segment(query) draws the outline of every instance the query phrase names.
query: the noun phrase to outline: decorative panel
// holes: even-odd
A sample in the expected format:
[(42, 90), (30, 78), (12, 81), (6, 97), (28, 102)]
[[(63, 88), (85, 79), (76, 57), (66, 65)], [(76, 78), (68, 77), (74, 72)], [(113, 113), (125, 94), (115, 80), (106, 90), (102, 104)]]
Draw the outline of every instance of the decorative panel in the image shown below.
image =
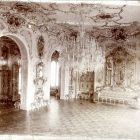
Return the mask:
[(78, 80), (80, 80), (79, 85), (79, 90), (83, 92), (87, 92), (91, 90), (94, 90), (94, 72), (86, 72), (88, 73), (83, 73), (80, 75), (80, 79)]
[(0, 99), (3, 99), (10, 98), (10, 94), (11, 80), (11, 71), (9, 70), (0, 70)]
[(19, 93), (19, 84), (18, 86), (19, 82), (19, 66), (17, 64), (13, 64), (12, 69), (12, 89), (13, 97), (13, 101), (18, 100), (19, 96), (18, 93), (19, 95), (18, 91)]
[(123, 47), (120, 47), (116, 48), (111, 52), (110, 53), (106, 58), (106, 85), (114, 87), (115, 86), (123, 86), (121, 87), (131, 86), (133, 84), (135, 75), (135, 56), (130, 55)]

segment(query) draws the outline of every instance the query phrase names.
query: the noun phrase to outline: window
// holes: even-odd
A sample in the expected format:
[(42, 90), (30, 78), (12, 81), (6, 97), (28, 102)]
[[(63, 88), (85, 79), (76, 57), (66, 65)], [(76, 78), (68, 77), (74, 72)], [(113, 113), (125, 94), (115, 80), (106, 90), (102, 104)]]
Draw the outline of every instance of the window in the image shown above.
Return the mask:
[(59, 66), (58, 62), (54, 61), (52, 61), (51, 64), (51, 87), (58, 87), (59, 83)]

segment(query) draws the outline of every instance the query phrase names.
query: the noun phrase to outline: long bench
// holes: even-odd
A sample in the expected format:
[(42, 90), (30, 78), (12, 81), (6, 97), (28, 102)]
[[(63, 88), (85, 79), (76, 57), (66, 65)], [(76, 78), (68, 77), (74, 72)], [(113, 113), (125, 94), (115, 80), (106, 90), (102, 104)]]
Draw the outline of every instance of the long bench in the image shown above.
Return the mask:
[(113, 88), (115, 89), (108, 88), (104, 87), (106, 88), (102, 88), (101, 90), (97, 90), (96, 92), (97, 96), (96, 101), (99, 102), (114, 104), (119, 103), (123, 104), (127, 104), (136, 105), (138, 102), (139, 95), (139, 91), (136, 91), (132, 89), (127, 88), (123, 89)]

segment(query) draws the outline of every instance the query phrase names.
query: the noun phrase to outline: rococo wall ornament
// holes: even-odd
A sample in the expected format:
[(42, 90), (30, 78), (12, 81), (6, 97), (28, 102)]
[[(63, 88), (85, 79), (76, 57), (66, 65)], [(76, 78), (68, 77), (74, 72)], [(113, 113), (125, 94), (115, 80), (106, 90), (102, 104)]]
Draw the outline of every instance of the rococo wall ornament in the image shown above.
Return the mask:
[(41, 103), (44, 99), (44, 93), (43, 89), (44, 85), (47, 80), (47, 78), (45, 78), (43, 74), (44, 70), (44, 66), (43, 62), (40, 61), (36, 66), (36, 78), (34, 80), (34, 84), (36, 88), (35, 97), (34, 99), (37, 104), (41, 104)]
[(40, 59), (43, 57), (44, 53), (44, 46), (45, 42), (43, 36), (41, 36), (43, 35), (39, 36), (38, 43), (37, 42), (37, 47), (38, 55)]
[(39, 36), (37, 44), (37, 51), (39, 59), (38, 63), (36, 65), (36, 78), (34, 80), (34, 84), (36, 87), (35, 97), (34, 99), (37, 104), (41, 104), (43, 102), (44, 98), (44, 93), (43, 89), (44, 85), (47, 80), (44, 76), (44, 62), (43, 64), (42, 60), (44, 53), (44, 42), (45, 44), (44, 39), (42, 35), (40, 36)]
[(2, 15), (7, 18), (7, 23), (11, 26), (15, 27), (19, 27), (25, 24), (25, 20), (22, 18), (16, 15), (12, 14), (9, 12), (6, 13)]

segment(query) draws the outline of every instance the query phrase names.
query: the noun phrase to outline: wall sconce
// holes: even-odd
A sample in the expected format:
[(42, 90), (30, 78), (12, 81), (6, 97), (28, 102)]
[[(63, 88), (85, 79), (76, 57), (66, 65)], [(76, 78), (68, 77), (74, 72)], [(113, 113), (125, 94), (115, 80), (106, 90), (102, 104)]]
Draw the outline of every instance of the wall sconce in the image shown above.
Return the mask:
[(0, 66), (7, 65), (7, 60), (6, 60), (2, 57), (0, 57)]

